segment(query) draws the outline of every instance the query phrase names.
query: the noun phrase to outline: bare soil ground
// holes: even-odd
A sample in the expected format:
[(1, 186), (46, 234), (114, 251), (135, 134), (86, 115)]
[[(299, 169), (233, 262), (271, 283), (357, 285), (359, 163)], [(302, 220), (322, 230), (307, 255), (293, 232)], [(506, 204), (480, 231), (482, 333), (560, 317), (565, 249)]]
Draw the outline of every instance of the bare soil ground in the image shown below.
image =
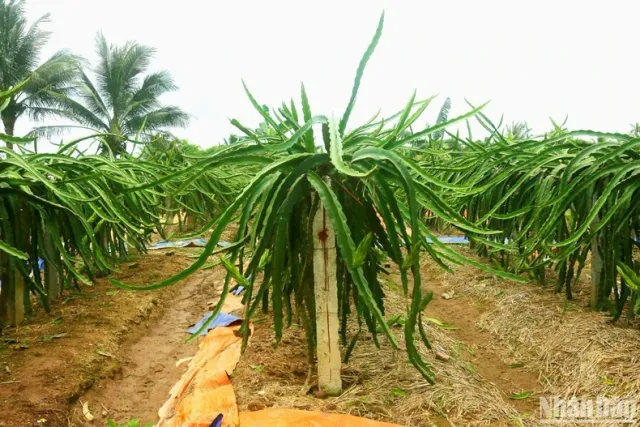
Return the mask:
[[(85, 425), (80, 403), (89, 402), (89, 407), (96, 420), (93, 425), (106, 425), (106, 419), (127, 420), (134, 417), (154, 420), (160, 403), (165, 400), (169, 388), (182, 374), (175, 369), (174, 358), (184, 354), (192, 354), (197, 347), (196, 343), (184, 345), (185, 326), (201, 317), (214, 291), (209, 286), (215, 275), (200, 273), (172, 287), (150, 292), (125, 291), (113, 288), (106, 279), (99, 279), (93, 287), (83, 287), (83, 294), (56, 302), (50, 314), (40, 312), (19, 327), (4, 330), (0, 342), (0, 427)], [(165, 256), (166, 251), (155, 251), (124, 264), (115, 277), (127, 283), (145, 285), (167, 278), (189, 265), (188, 254), (195, 250), (181, 249), (172, 256)]]
[[(440, 297), (446, 291), (441, 282), (441, 274), (436, 265), (427, 260), (423, 268), (423, 286), (436, 294), (427, 310), (426, 315), (447, 325), (446, 329), (431, 323), (424, 324), (436, 351), (449, 357), (448, 361), (436, 360), (434, 352), (424, 351), (423, 357), (431, 363), (438, 376), (437, 384), (431, 387), (408, 362), (403, 352), (394, 351), (383, 337), (379, 351), (370, 336), (362, 334), (348, 363), (343, 365), (343, 395), (336, 398), (318, 399), (308, 392), (315, 379), (306, 384), (307, 368), (306, 343), (303, 330), (296, 323), (285, 334), (278, 349), (272, 349), (271, 319), (267, 315), (264, 321), (255, 325), (255, 333), (232, 378), (241, 410), (257, 410), (272, 406), (345, 413), (411, 426), (452, 425), (471, 423), (477, 425), (511, 425), (511, 421), (537, 410), (537, 399), (510, 400), (507, 395), (524, 391), (541, 391), (536, 373), (518, 369), (511, 369), (506, 361), (501, 361), (491, 333), (480, 331), (476, 323), (484, 309), (469, 299), (453, 298), (446, 300)], [(405, 310), (405, 300), (400, 294), (399, 275), (390, 274), (388, 287), (386, 313), (388, 318)], [(402, 327), (394, 329), (399, 342), (403, 342)], [(357, 328), (353, 324), (349, 326), (353, 334)]]
[[(241, 410), (257, 410), (270, 406), (348, 413), (410, 426), (453, 425), (538, 426), (538, 397), (542, 395), (640, 395), (640, 375), (637, 370), (640, 333), (636, 326), (622, 321), (613, 326), (605, 316), (584, 309), (587, 293), (576, 289), (576, 302), (566, 302), (562, 296), (534, 284), (523, 285), (504, 281), (470, 267), (457, 267), (450, 275), (426, 258), (422, 268), (424, 289), (434, 291), (434, 298), (424, 315), (436, 320), (424, 323), (435, 350), (422, 349), (423, 357), (433, 365), (438, 384), (429, 386), (407, 361), (403, 351), (394, 351), (384, 338), (380, 340), (381, 348), (377, 349), (368, 334), (362, 333), (349, 362), (343, 365), (344, 394), (335, 398), (320, 399), (308, 393), (316, 378), (307, 383), (306, 342), (303, 329), (295, 323), (285, 331), (281, 344), (273, 350), (270, 314), (256, 316), (255, 333), (232, 378)], [(104, 279), (83, 292), (97, 295), (58, 303), (50, 316), (40, 312), (21, 327), (5, 331), (0, 352), (0, 427), (104, 425), (107, 417), (122, 422), (135, 418), (152, 422), (184, 368), (175, 368), (175, 361), (195, 354), (197, 342), (185, 344), (185, 329), (201, 317), (215, 297), (224, 272), (220, 268), (197, 273), (181, 283), (161, 291), (139, 292), (116, 291)], [(140, 258), (136, 269), (125, 264), (117, 277), (129, 283), (146, 284), (165, 278), (187, 265), (198, 249), (181, 249), (169, 258), (161, 250)], [(406, 302), (401, 292), (397, 273), (386, 275), (387, 317), (404, 312)], [(84, 419), (80, 404), (87, 402), (96, 420), (91, 424)], [(532, 392), (532, 397), (518, 400), (509, 397), (522, 392)], [(403, 342), (402, 327), (395, 327), (398, 342)], [(449, 360), (436, 359), (435, 352), (447, 355)], [(351, 323), (350, 334), (358, 327)]]
[[(437, 376), (437, 385), (429, 386), (407, 361), (404, 353), (395, 351), (383, 340), (379, 351), (368, 336), (362, 335), (349, 362), (343, 365), (343, 396), (320, 400), (307, 393), (305, 340), (303, 331), (295, 324), (285, 334), (280, 346), (275, 350), (271, 347), (272, 335), (269, 318), (255, 325), (255, 335), (232, 378), (241, 410), (256, 410), (272, 406), (346, 413), (412, 426), (452, 425), (539, 426), (539, 396), (581, 397), (610, 396), (640, 397), (640, 376), (634, 368), (639, 360), (640, 336), (637, 326), (621, 321), (614, 326), (605, 315), (588, 310), (588, 285), (576, 286), (574, 301), (566, 301), (563, 295), (554, 294), (551, 285), (544, 287), (533, 283), (524, 285), (500, 279), (469, 266), (453, 267), (453, 274), (447, 273), (429, 259), (424, 259), (422, 269), (422, 287), (435, 293), (424, 315), (437, 320), (425, 322), (425, 327), (434, 347), (433, 351), (423, 350), (423, 357), (432, 364)], [(387, 318), (404, 311), (405, 301), (401, 294), (398, 274), (392, 273), (387, 278)], [(399, 342), (403, 341), (402, 327), (394, 329)], [(458, 247), (465, 255), (477, 259), (470, 250)], [(449, 357), (447, 361), (436, 359), (436, 351)], [(587, 284), (588, 268), (581, 281)]]

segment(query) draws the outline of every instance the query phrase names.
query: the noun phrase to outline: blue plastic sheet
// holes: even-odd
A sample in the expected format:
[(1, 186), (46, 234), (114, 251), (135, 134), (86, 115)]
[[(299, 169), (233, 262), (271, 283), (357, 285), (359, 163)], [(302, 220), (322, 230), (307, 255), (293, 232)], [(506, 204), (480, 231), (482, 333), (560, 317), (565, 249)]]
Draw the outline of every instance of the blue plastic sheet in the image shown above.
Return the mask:
[[(468, 237), (458, 236), (439, 236), (438, 239), (441, 242), (447, 244), (468, 244), (469, 242)], [(632, 238), (636, 243), (640, 243), (640, 238)], [(503, 243), (507, 244), (509, 243), (509, 239), (505, 238)], [(426, 239), (429, 243), (433, 242), (431, 238), (427, 237)]]
[(209, 427), (221, 427), (223, 419), (223, 414), (220, 414), (216, 416), (216, 417), (212, 422)]
[[(215, 328), (219, 326), (228, 326), (238, 321), (242, 321), (242, 318), (229, 314), (222, 312), (220, 312), (216, 317), (200, 335), (207, 335), (208, 331)], [(212, 312), (208, 312), (192, 327), (185, 331), (191, 334), (195, 334), (210, 318), (213, 313)]]
[[(439, 236), (437, 240), (445, 244), (468, 244), (469, 242), (468, 238), (467, 238), (463, 236)], [(427, 242), (432, 243), (434, 242), (431, 238), (427, 237)]]
[(236, 296), (240, 295), (245, 289), (244, 286), (238, 284), (231, 289), (230, 293)]

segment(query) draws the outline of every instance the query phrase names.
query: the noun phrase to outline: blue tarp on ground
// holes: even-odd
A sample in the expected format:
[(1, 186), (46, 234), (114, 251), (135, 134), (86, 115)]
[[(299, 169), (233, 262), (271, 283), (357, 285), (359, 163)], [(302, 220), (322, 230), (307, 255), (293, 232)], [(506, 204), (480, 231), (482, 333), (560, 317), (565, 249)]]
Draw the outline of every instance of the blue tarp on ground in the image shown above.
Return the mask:
[[(458, 236), (439, 236), (438, 239), (441, 242), (447, 244), (468, 244), (469, 242), (468, 237)], [(632, 238), (636, 243), (640, 243), (640, 238)], [(505, 238), (503, 243), (508, 244), (509, 243), (509, 239)], [(427, 241), (432, 244), (432, 240), (427, 236)]]
[[(236, 284), (230, 291), (230, 293), (236, 296), (240, 295), (245, 289), (245, 287), (239, 284)], [(251, 280), (251, 274), (249, 274), (244, 277), (248, 280)]]
[[(222, 312), (220, 312), (207, 328), (207, 329), (199, 335), (207, 335), (207, 332), (212, 329), (219, 326), (228, 326), (233, 323), (237, 321), (241, 321), (242, 319), (236, 316)], [(195, 334), (209, 319), (213, 313), (209, 312), (192, 327), (185, 331), (191, 334)]]
[[(161, 241), (157, 242), (152, 245), (148, 246), (147, 249), (152, 250), (171, 248), (196, 247), (205, 247), (209, 241), (200, 237), (195, 239), (190, 239), (171, 241)], [(223, 247), (228, 247), (232, 243), (224, 241), (218, 242), (218, 246)]]
[[(439, 235), (438, 240), (439, 241), (446, 244), (468, 244), (469, 242), (468, 238), (467, 238), (463, 236), (440, 236)], [(427, 238), (426, 237), (428, 243), (433, 243), (432, 239), (428, 237)]]
[(236, 296), (240, 295), (245, 289), (242, 285), (239, 284), (235, 286), (229, 292), (235, 296)]

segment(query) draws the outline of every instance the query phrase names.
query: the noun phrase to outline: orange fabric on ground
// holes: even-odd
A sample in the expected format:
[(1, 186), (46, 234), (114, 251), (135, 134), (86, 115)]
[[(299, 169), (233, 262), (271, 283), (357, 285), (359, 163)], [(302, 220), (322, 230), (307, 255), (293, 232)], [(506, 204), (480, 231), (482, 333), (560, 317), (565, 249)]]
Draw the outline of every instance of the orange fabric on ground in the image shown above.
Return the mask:
[(197, 427), (204, 426), (208, 427), (215, 417), (220, 413), (224, 415), (222, 427), (235, 426), (239, 424), (237, 405), (234, 392), (228, 376), (232, 373), (239, 360), (241, 351), (241, 337), (236, 336), (235, 332), (240, 327), (219, 327), (210, 331), (200, 344), (198, 354), (190, 361), (187, 371), (171, 390), (169, 399), (158, 412), (160, 419), (157, 427)]
[(223, 421), (222, 426), (236, 426), (238, 423), (238, 416), (237, 407), (234, 390), (230, 383), (216, 388), (194, 388), (192, 392), (187, 394), (177, 405), (173, 425), (182, 427), (204, 425), (209, 426), (213, 420), (219, 413), (223, 413)]
[(402, 427), (400, 425), (366, 419), (349, 415), (329, 413), (324, 413), (291, 409), (271, 408), (253, 412), (240, 412), (240, 427), (331, 427), (335, 426), (346, 427)]
[(350, 427), (401, 427), (396, 424), (386, 423), (348, 415), (305, 411), (289, 409), (271, 408), (259, 411), (238, 413), (236, 398), (229, 376), (235, 369), (241, 354), (241, 337), (235, 335), (240, 326), (218, 327), (210, 331), (200, 344), (198, 352), (190, 362), (186, 371), (170, 392), (170, 397), (158, 412), (160, 420), (156, 427), (209, 427), (216, 416), (223, 413), (222, 427), (327, 427), (331, 426)]

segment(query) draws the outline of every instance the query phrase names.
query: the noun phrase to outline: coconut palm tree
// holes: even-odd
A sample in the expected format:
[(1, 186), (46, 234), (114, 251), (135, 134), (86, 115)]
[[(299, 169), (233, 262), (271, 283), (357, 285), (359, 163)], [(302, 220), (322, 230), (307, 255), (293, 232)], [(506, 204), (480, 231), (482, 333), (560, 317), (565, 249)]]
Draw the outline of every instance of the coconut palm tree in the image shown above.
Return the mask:
[[(96, 38), (96, 49), (100, 60), (94, 70), (95, 84), (84, 71), (80, 72), (75, 96), (71, 97), (55, 94), (59, 115), (76, 123), (81, 127), (106, 135), (100, 138), (103, 152), (111, 151), (115, 155), (126, 152), (126, 141), (141, 132), (143, 136), (171, 127), (184, 127), (188, 122), (189, 116), (178, 107), (162, 105), (159, 100), (160, 96), (177, 89), (168, 71), (161, 71), (144, 75), (156, 49), (133, 42), (128, 42), (122, 46), (109, 45), (103, 35), (99, 32)], [(33, 135), (53, 135), (73, 126), (41, 126), (33, 130)]]
[[(39, 120), (55, 112), (55, 96), (67, 96), (72, 92), (79, 61), (77, 57), (64, 50), (59, 51), (46, 61), (38, 66), (41, 51), (50, 36), (50, 32), (40, 29), (41, 24), (49, 22), (50, 15), (46, 14), (29, 26), (25, 14), (25, 0), (0, 0), (0, 93), (6, 92), (13, 88), (21, 87), (1, 102), (7, 102), (6, 107), (0, 113), (6, 134), (13, 136), (16, 122), (25, 113), (32, 119)], [(12, 144), (7, 141), (7, 147), (12, 148)]]

